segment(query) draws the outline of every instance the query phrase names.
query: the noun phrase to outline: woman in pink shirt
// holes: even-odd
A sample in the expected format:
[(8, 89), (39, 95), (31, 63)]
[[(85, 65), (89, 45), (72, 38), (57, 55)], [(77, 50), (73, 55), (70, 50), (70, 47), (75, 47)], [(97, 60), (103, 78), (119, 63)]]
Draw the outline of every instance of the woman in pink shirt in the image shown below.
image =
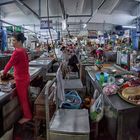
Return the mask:
[(18, 94), (19, 101), (21, 105), (23, 112), (23, 118), (20, 120), (19, 121), (20, 124), (27, 122), (32, 119), (32, 113), (31, 113), (29, 101), (28, 96), (28, 90), (30, 82), (29, 69), (29, 63), (28, 56), (26, 51), (23, 47), (23, 44), (26, 39), (23, 33), (18, 33), (13, 35), (13, 45), (15, 49), (9, 61), (5, 67), (4, 70), (3, 74), (6, 75), (8, 71), (9, 71), (12, 66), (14, 67), (14, 77), (16, 84), (17, 96)]

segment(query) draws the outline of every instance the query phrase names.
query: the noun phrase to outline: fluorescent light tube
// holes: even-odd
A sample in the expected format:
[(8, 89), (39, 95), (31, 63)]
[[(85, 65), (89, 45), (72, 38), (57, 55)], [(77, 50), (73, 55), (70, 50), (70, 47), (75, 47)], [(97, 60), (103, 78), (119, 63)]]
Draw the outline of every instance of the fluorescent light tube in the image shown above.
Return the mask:
[(136, 29), (136, 26), (121, 26), (124, 28)]

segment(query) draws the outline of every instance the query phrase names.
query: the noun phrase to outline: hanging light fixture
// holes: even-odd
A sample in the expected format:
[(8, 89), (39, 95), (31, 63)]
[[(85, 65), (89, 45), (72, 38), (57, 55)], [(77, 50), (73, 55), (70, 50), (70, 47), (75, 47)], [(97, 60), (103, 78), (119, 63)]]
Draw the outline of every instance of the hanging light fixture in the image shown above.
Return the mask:
[(83, 24), (83, 28), (86, 28), (87, 26), (87, 24)]
[(63, 20), (62, 21), (62, 30), (66, 30), (67, 24), (66, 23), (66, 19), (65, 19)]

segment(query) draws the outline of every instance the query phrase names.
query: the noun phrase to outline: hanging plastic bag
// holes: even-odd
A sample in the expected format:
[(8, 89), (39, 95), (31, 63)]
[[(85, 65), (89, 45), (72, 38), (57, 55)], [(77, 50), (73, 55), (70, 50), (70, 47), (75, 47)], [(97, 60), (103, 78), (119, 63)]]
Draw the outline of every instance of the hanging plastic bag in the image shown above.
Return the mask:
[(93, 95), (93, 99), (97, 99), (98, 98), (100, 94), (98, 90), (96, 88)]
[(101, 94), (96, 100), (92, 106), (90, 108), (90, 116), (91, 120), (95, 122), (99, 122), (103, 117), (104, 112), (104, 108), (103, 95)]

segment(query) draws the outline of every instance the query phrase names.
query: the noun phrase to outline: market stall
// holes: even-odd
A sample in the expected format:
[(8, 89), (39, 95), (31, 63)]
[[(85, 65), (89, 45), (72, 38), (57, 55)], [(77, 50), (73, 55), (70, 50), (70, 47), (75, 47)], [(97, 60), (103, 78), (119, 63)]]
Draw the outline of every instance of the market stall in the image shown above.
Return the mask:
[(42, 69), (42, 74), (44, 81), (46, 78), (46, 74), (48, 71), (52, 66), (53, 60), (47, 59), (46, 60), (42, 59), (37, 59), (29, 62), (29, 66), (36, 67), (41, 67)]
[(41, 72), (42, 68), (38, 67), (31, 67), (30, 65), (29, 69), (30, 77), (31, 82), (34, 78), (35, 80), (35, 76), (36, 78), (40, 73), (41, 75)]
[[(97, 70), (96, 67), (87, 67), (87, 82), (86, 80), (87, 86), (87, 93), (92, 93), (92, 95), (96, 89), (100, 94), (103, 94), (104, 98), (104, 106), (105, 104), (104, 113), (104, 117), (103, 119), (105, 123), (104, 126), (106, 129), (107, 130), (106, 133), (109, 132), (109, 133), (114, 140), (128, 140), (129, 138), (136, 139), (140, 136), (140, 108), (139, 104), (135, 104), (137, 103), (130, 100), (122, 98), (122, 91), (120, 94), (120, 89), (122, 89), (122, 85), (126, 86), (124, 82), (124, 84), (120, 83), (118, 83), (118, 89), (116, 93), (115, 94), (115, 90), (111, 90), (113, 89), (113, 86), (110, 86), (110, 89), (107, 90), (107, 87), (105, 91), (105, 85), (103, 86), (101, 82), (97, 77), (97, 73), (99, 73), (102, 71)], [(114, 70), (118, 72), (117, 74), (121, 75), (126, 81), (126, 82), (135, 77), (136, 78), (131, 72), (127, 71), (116, 65), (104, 65), (102, 72), (112, 72), (112, 69), (114, 72)], [(117, 79), (116, 82), (118, 82)], [(120, 79), (119, 82), (121, 82)]]
[[(0, 90), (1, 88), (0, 97), (0, 137), (9, 129), (14, 126), (12, 125), (19, 119), (21, 115), (21, 111), (17, 96), (16, 97), (16, 92), (15, 83), (13, 79), (11, 80), (7, 80), (9, 81), (4, 82), (0, 80)], [(31, 79), (31, 81), (37, 77), (40, 73), (41, 72), (41, 68), (37, 67), (30, 67), (29, 70), (30, 75)]]
[(88, 66), (93, 66), (95, 62), (95, 58), (91, 57), (87, 59), (85, 59), (80, 61), (80, 78), (83, 84), (84, 85), (85, 85), (86, 77), (85, 67)]
[[(80, 103), (81, 104), (82, 103), (79, 94), (82, 89), (82, 93), (83, 92), (83, 88), (82, 83), (78, 80), (80, 79), (67, 79), (67, 80), (62, 78), (62, 70), (61, 72), (62, 65), (58, 68), (57, 75), (57, 80), (55, 79), (52, 80), (47, 82), (47, 83), (37, 98), (35, 102), (35, 117), (34, 115), (35, 123), (35, 137), (40, 140), (41, 139), (45, 139), (45, 136), (46, 138), (51, 140), (60, 139), (64, 138), (71, 139), (71, 136), (77, 140), (81, 139), (85, 139), (88, 140), (89, 138), (89, 132), (88, 111), (84, 109), (81, 109)], [(66, 100), (61, 106), (61, 100), (65, 98), (66, 95), (69, 96), (68, 103)], [(56, 121), (60, 121), (61, 122), (57, 122), (61, 125), (57, 127), (56, 122)], [(63, 118), (65, 121), (65, 124), (62, 125)], [(65, 114), (64, 119), (63, 117), (64, 115), (59, 115), (61, 114)], [(58, 117), (62, 119), (58, 120)], [(44, 131), (46, 127), (46, 132), (44, 132)], [(67, 94), (63, 93), (66, 92)], [(59, 128), (61, 127), (62, 129)], [(41, 129), (44, 128), (43, 130)]]

